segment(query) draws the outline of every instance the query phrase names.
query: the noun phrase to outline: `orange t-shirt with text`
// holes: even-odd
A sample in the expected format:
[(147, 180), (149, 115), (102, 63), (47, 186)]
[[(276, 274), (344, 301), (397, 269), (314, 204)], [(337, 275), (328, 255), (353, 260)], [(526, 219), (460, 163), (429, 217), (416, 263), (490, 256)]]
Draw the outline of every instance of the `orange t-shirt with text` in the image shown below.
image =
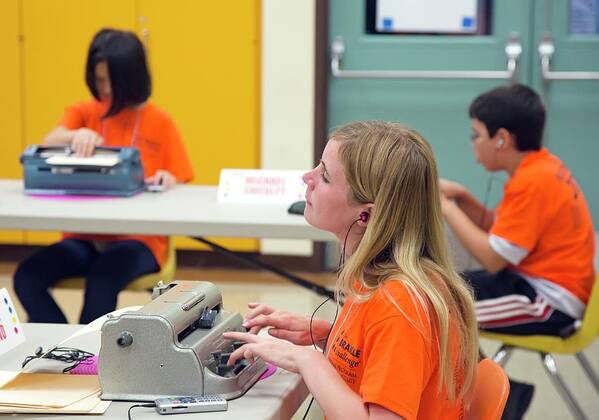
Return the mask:
[[(327, 349), (327, 357), (347, 385), (362, 398), (363, 402), (377, 404), (408, 420), (417, 419), (461, 419), (463, 415), (463, 404), (461, 400), (449, 401), (444, 391), (438, 392), (438, 359), (437, 340), (423, 308), (413, 300), (406, 286), (399, 280), (388, 280), (382, 285), (400, 307), (403, 315), (380, 288), (367, 302), (347, 300), (330, 334)], [(456, 346), (452, 346), (452, 361), (459, 350)], [(450, 331), (450, 336), (455, 337), (455, 331)]]
[[(66, 109), (60, 125), (71, 130), (85, 127), (94, 130), (104, 138), (103, 146), (124, 147), (135, 147), (139, 150), (144, 169), (144, 174), (146, 178), (155, 174), (157, 170), (167, 170), (176, 178), (179, 183), (190, 181), (193, 177), (193, 168), (179, 132), (170, 116), (151, 102), (147, 102), (142, 107), (124, 109), (112, 117), (101, 119), (107, 110), (107, 104), (93, 100), (78, 103)], [(65, 237), (102, 241), (135, 240), (142, 242), (149, 248), (160, 266), (165, 263), (167, 252), (167, 238), (163, 236), (129, 235), (64, 234)]]
[(495, 220), (489, 232), (529, 251), (528, 255), (514, 268), (529, 276), (541, 278), (556, 283), (576, 296), (584, 303), (588, 302), (594, 279), (593, 259), (594, 255), (594, 232), (591, 216), (583, 193), (569, 171), (560, 160), (546, 149), (527, 154), (504, 187), (504, 195), (495, 213)]

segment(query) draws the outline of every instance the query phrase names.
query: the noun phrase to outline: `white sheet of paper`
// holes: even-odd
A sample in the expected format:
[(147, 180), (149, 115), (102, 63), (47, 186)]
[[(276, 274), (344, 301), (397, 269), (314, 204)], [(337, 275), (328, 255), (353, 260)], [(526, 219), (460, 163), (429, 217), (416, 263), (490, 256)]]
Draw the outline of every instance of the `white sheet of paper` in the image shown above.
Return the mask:
[(25, 341), (25, 336), (22, 329), (14, 306), (6, 288), (2, 288), (0, 291), (0, 355), (14, 348)]
[(88, 157), (83, 157), (71, 155), (60, 155), (56, 156), (53, 156), (46, 159), (46, 163), (53, 165), (78, 166), (94, 166), (111, 167), (117, 165), (119, 162), (119, 157), (115, 155), (96, 155)]

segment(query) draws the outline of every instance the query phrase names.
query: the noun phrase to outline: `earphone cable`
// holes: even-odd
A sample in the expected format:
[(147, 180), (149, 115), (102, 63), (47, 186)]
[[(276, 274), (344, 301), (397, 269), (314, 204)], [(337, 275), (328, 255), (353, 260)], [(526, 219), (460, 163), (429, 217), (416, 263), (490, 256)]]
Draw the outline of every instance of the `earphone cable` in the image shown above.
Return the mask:
[[(350, 225), (345, 236), (342, 248), (337, 271), (338, 275), (345, 262), (346, 244), (352, 227), (359, 221), (363, 219), (358, 218)], [(326, 350), (329, 337), (338, 316), (339, 306), (339, 292), (336, 292), (335, 296), (336, 304), (336, 309), (334, 318), (328, 333), (327, 334), (323, 344), (323, 354), (326, 354)], [(313, 347), (318, 350), (314, 339), (312, 327), (314, 317), (317, 312), (324, 304), (330, 300), (329, 297), (320, 304), (317, 307), (313, 312), (310, 319), (309, 327), (310, 335)], [(302, 420), (306, 419), (312, 405), (314, 401), (314, 397), (312, 396), (309, 404), (302, 418)]]
[(132, 409), (139, 407), (144, 407), (151, 408), (156, 407), (156, 404), (154, 403), (148, 403), (144, 404), (135, 404), (129, 407), (128, 411), (127, 412), (128, 420), (130, 420), (132, 419), (131, 414)]
[(73, 363), (73, 364), (64, 368), (62, 373), (66, 373), (78, 366), (79, 364), (84, 363), (89, 359), (91, 359), (94, 355), (93, 353), (79, 349), (67, 347), (55, 347), (44, 354), (42, 347), (38, 347), (35, 352), (35, 355), (27, 356), (22, 363), (22, 367), (24, 367), (33, 360), (42, 358), (45, 359), (54, 360), (65, 363)]

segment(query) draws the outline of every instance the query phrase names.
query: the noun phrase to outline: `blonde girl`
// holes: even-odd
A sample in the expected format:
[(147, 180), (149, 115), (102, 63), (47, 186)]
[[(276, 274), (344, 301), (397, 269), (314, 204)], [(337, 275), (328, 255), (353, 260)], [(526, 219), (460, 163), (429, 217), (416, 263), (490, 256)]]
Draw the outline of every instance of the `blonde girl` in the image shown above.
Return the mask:
[[(471, 292), (454, 269), (447, 253), (441, 213), (436, 165), (430, 145), (415, 131), (401, 124), (373, 121), (348, 123), (332, 133), (317, 167), (303, 176), (307, 185), (305, 219), (313, 226), (334, 233), (341, 243), (346, 261), (340, 268), (336, 293), (346, 302), (333, 325), (327, 321), (288, 313), (260, 303), (252, 303), (244, 325), (250, 333), (226, 333), (224, 337), (248, 343), (232, 353), (229, 364), (243, 357), (250, 359), (259, 357), (284, 369), (299, 373), (328, 419), (459, 419), (463, 414), (464, 403), (472, 386), (478, 357), (477, 329)], [(274, 339), (255, 335), (264, 327)], [(315, 343), (324, 351), (315, 350)]]

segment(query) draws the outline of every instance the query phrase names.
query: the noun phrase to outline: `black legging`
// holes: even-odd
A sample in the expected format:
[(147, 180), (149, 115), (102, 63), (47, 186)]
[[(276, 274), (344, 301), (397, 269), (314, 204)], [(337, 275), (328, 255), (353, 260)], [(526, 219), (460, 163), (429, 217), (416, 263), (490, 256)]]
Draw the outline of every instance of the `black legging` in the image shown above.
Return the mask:
[(143, 243), (133, 240), (110, 242), (101, 253), (96, 248), (92, 242), (76, 239), (66, 239), (42, 249), (19, 264), (14, 276), (14, 290), (28, 314), (29, 322), (66, 323), (66, 318), (48, 291), (51, 286), (60, 280), (71, 277), (86, 277), (84, 302), (79, 323), (87, 324), (100, 316), (113, 311), (116, 307), (118, 293), (129, 283), (141, 275), (159, 271), (159, 267), (152, 253)]

